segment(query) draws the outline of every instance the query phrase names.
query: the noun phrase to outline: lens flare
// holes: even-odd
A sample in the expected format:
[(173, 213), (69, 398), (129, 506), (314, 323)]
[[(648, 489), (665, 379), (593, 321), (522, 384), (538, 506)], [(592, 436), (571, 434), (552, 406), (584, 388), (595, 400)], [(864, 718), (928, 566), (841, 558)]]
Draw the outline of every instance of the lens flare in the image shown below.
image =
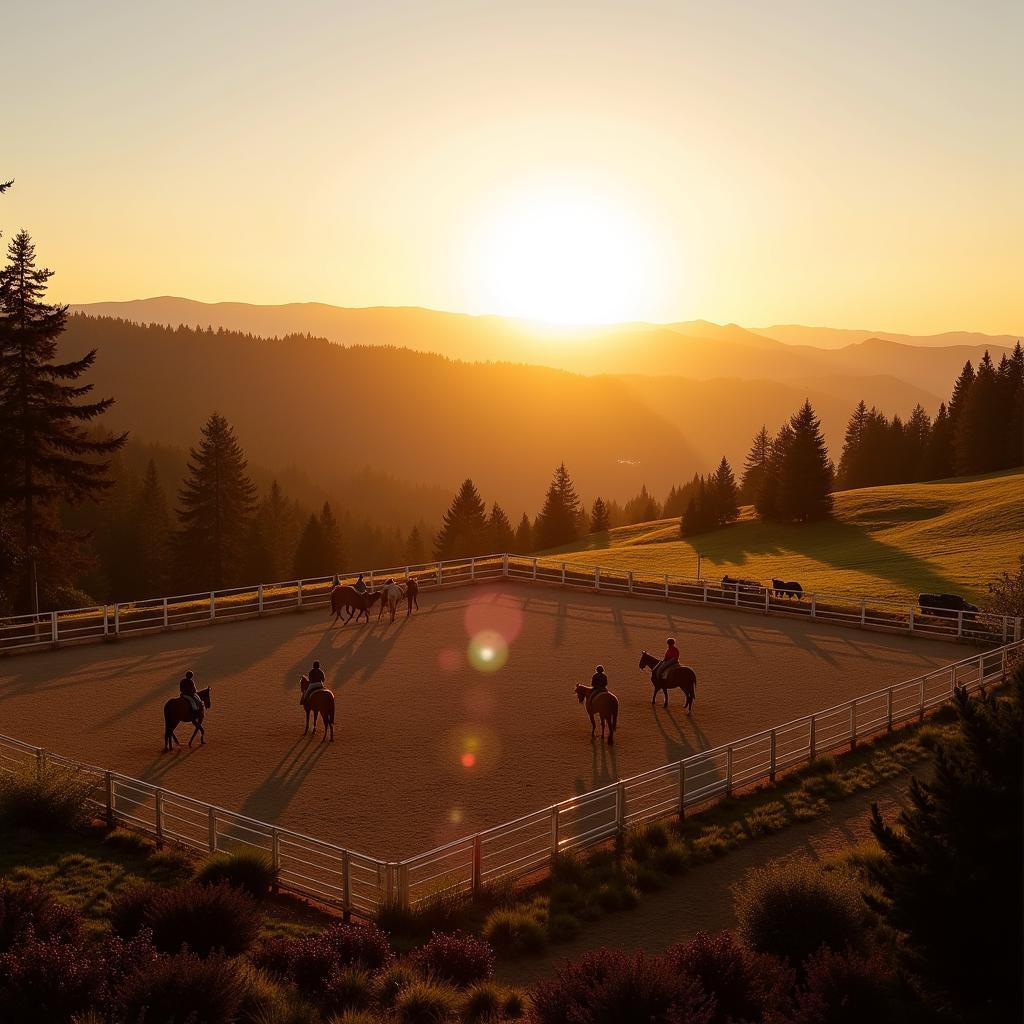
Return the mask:
[(496, 600), (477, 599), (467, 607), (464, 622), (468, 637), (473, 637), (484, 632), (498, 634), (508, 646), (517, 638), (522, 629), (523, 617), (521, 607), (508, 603), (506, 597)]
[(467, 769), (474, 767), (476, 763), (476, 757), (473, 753), (466, 751), (468, 752), (463, 753), (460, 759), (462, 766)]
[(508, 644), (502, 636), (495, 631), (485, 630), (474, 635), (470, 641), (468, 649), (468, 656), (471, 664), (479, 671), (486, 673), (496, 672), (504, 666), (508, 657)]
[(464, 813), (461, 807), (452, 807), (448, 814), (448, 820), (453, 825), (460, 825), (464, 819)]

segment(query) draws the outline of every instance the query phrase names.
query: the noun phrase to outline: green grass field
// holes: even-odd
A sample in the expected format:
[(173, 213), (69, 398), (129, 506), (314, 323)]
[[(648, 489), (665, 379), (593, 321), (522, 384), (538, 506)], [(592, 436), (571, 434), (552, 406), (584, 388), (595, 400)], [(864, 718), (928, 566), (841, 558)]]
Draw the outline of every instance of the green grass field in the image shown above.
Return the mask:
[(754, 519), (751, 508), (743, 508), (740, 521), (724, 529), (681, 540), (676, 519), (624, 527), (587, 538), (551, 554), (571, 556), (571, 562), (652, 573), (696, 576), (698, 550), (702, 557), (702, 577), (716, 580), (726, 573), (768, 581), (773, 577), (800, 581), (805, 590), (822, 593), (861, 594), (894, 599), (915, 599), (919, 592), (957, 592), (983, 603), (987, 582), (1004, 570), (1012, 570), (1024, 548), (1024, 469), (993, 475), (928, 483), (885, 486), (836, 493), (834, 519), (806, 525), (767, 524)]

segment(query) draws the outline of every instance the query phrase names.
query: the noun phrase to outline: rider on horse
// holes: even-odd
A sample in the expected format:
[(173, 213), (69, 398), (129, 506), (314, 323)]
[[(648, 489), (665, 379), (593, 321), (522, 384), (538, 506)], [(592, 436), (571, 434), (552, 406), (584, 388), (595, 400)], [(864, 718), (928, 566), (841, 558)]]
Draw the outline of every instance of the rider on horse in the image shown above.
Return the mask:
[(592, 678), (591, 685), (592, 690), (591, 695), (591, 699), (598, 694), (602, 692), (607, 692), (608, 686), (608, 678), (602, 665), (598, 665)]
[(308, 699), (316, 690), (323, 689), (325, 685), (325, 674), (321, 669), (319, 660), (314, 660), (312, 668), (308, 675), (308, 686), (300, 698), (300, 704), (305, 705)]
[(353, 588), (355, 591), (361, 594), (365, 594), (368, 589), (363, 577), (363, 573), (360, 573), (356, 582)]
[(663, 658), (655, 667), (652, 674), (653, 679), (660, 681), (673, 665), (678, 665), (680, 654), (674, 638), (667, 639), (667, 649)]
[(192, 670), (188, 670), (179, 683), (180, 694), (188, 701), (195, 714), (199, 714), (201, 710), (201, 706), (194, 678), (194, 674)]

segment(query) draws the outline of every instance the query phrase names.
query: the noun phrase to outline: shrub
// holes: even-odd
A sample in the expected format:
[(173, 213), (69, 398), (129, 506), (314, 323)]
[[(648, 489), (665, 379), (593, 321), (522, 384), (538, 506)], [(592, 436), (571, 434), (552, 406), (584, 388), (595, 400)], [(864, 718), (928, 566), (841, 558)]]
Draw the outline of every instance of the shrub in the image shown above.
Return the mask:
[(585, 1021), (589, 1024), (624, 1024), (632, 1021), (658, 1024), (709, 1024), (713, 1001), (706, 998), (697, 981), (681, 974), (666, 959), (616, 950), (600, 950), (558, 969), (555, 978), (538, 982), (533, 991), (533, 1018), (539, 1024), (564, 1024), (568, 1021)]
[(851, 876), (841, 871), (825, 871), (808, 861), (770, 862), (764, 867), (752, 869), (735, 891), (735, 909), (740, 937), (755, 951), (780, 956), (797, 968), (822, 946), (835, 950), (862, 944), (867, 915), (858, 886)]
[(655, 821), (638, 826), (630, 831), (627, 840), (627, 847), (630, 853), (637, 862), (645, 862), (654, 850), (663, 849), (669, 845), (671, 836), (668, 828), (664, 822)]
[(667, 878), (651, 864), (643, 863), (638, 868), (636, 872), (636, 886), (642, 892), (653, 892), (662, 889), (667, 883)]
[(373, 923), (363, 925), (341, 924), (331, 926), (317, 937), (333, 951), (340, 966), (361, 966), (371, 971), (375, 971), (387, 966), (394, 960), (394, 954), (387, 935)]
[(501, 987), (491, 982), (486, 982), (473, 986), (466, 994), (461, 1013), (462, 1019), (467, 1024), (483, 1024), (487, 1022), (499, 1021), (503, 1014), (505, 993)]
[(472, 911), (457, 887), (447, 884), (421, 900), (415, 908), (404, 908), (396, 903), (383, 903), (375, 916), (375, 923), (387, 933), (414, 936), (427, 936), (436, 931), (455, 931), (463, 927)]
[(685, 847), (681, 843), (673, 842), (663, 848), (653, 851), (651, 862), (654, 868), (669, 875), (678, 875), (684, 873), (689, 863), (689, 855)]
[(377, 977), (377, 1001), (382, 1008), (389, 1008), (393, 1006), (400, 992), (420, 979), (417, 974), (407, 963), (395, 962), (388, 967)]
[(536, 917), (524, 911), (499, 909), (491, 913), (486, 920), (483, 931), (484, 938), (495, 948), (514, 955), (541, 951), (545, 947), (547, 935), (544, 926)]
[(374, 995), (374, 983), (371, 973), (363, 968), (350, 966), (335, 971), (328, 979), (319, 997), (319, 1001), (329, 1010), (335, 1012), (366, 1009), (372, 1002)]
[(862, 1024), (866, 1021), (906, 1020), (910, 1015), (905, 1007), (891, 967), (884, 956), (877, 953), (865, 956), (849, 951), (841, 953), (823, 948), (806, 962), (804, 984), (797, 993), (795, 1009), (790, 1018), (792, 1024)]
[(245, 995), (245, 981), (239, 964), (218, 954), (202, 958), (188, 951), (171, 956), (160, 956), (143, 970), (137, 971), (124, 980), (119, 991), (119, 1000), (126, 1018), (134, 1024), (193, 1024), (198, 1021), (211, 1022), (229, 1021), (235, 1018)]
[(244, 964), (239, 968), (243, 989), (242, 999), (238, 1012), (238, 1020), (244, 1024), (269, 1024), (286, 1018), (289, 1011), (287, 997), (279, 985), (266, 973), (250, 964)]
[(418, 981), (403, 990), (399, 995), (395, 1004), (396, 1017), (403, 1024), (444, 1024), (455, 1019), (458, 1013), (459, 1005), (458, 993), (453, 988), (441, 984), (424, 981)]
[(598, 889), (596, 895), (596, 901), (603, 909), (610, 912), (631, 909), (637, 905), (639, 898), (637, 890), (621, 879), (603, 884)]
[(734, 1021), (761, 1021), (768, 1011), (780, 1009), (793, 982), (792, 971), (774, 958), (750, 952), (742, 947), (730, 932), (722, 932), (716, 935), (700, 932), (689, 942), (669, 948), (665, 957), (679, 973), (695, 978), (707, 995), (714, 997), (714, 1011), (711, 1017), (712, 1024), (730, 1024)]
[(104, 843), (122, 851), (142, 856), (150, 854), (154, 849), (153, 843), (142, 833), (119, 827), (107, 832), (102, 839)]
[(225, 884), (215, 885), (190, 885), (172, 889), (161, 889), (156, 892), (144, 914), (143, 923), (152, 930), (154, 943), (159, 952), (176, 953), (184, 945), (201, 957), (220, 950), (230, 956), (244, 952), (250, 948), (259, 934), (261, 919), (254, 900), (246, 894)]
[(46, 890), (31, 882), (13, 885), (3, 880), (0, 884), (0, 954), (5, 953), (29, 940), (29, 931), (36, 941), (47, 942), (75, 943), (79, 940), (81, 931), (81, 916), (77, 910), (57, 902)]
[(551, 858), (550, 867), (550, 876), (553, 883), (562, 883), (580, 885), (586, 883), (587, 867), (585, 863), (579, 856), (572, 852), (561, 852)]
[(109, 918), (112, 931), (121, 938), (129, 939), (139, 934), (146, 923), (146, 917), (154, 902), (162, 891), (160, 887), (152, 884), (133, 884), (125, 887), (112, 899), (109, 911)]
[(569, 912), (554, 912), (549, 916), (547, 928), (548, 935), (552, 941), (557, 942), (567, 941), (576, 936), (580, 931), (582, 926), (579, 919)]
[(95, 783), (76, 772), (49, 769), (40, 780), (35, 775), (0, 773), (0, 827), (11, 829), (25, 828), (50, 833), (80, 829), (92, 819), (92, 813), (88, 800)]
[(526, 1001), (522, 993), (516, 990), (510, 990), (505, 995), (502, 1009), (505, 1017), (509, 1020), (518, 1020), (525, 1014), (526, 1008)]
[(331, 1024), (388, 1024), (388, 1022), (382, 1017), (373, 1012), (361, 1010), (350, 1010), (332, 1019)]
[(415, 963), (424, 974), (463, 988), (492, 977), (495, 965), (494, 951), (486, 941), (475, 936), (461, 933), (434, 933), (428, 943), (415, 954)]
[(278, 871), (274, 866), (272, 858), (260, 850), (246, 848), (234, 852), (217, 854), (208, 859), (196, 874), (197, 882), (209, 884), (225, 883), (244, 891), (257, 900), (264, 898), (277, 883)]

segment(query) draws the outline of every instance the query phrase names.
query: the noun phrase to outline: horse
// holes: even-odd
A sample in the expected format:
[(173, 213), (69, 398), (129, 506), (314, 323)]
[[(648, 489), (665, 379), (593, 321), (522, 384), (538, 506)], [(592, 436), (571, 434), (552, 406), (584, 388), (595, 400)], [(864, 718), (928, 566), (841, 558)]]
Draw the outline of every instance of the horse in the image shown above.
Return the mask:
[(773, 578), (772, 585), (774, 596), (778, 598), (785, 597), (795, 597), (798, 601), (802, 599), (803, 595), (803, 589), (800, 583), (796, 581), (785, 581)]
[(574, 691), (580, 703), (585, 705), (591, 724), (591, 736), (595, 736), (595, 711), (600, 715), (602, 732), (601, 736), (604, 740), (606, 724), (608, 728), (607, 742), (612, 745), (617, 724), (619, 702), (615, 696), (609, 691), (600, 692), (592, 697), (593, 687), (579, 684), (575, 686)]
[(305, 710), (306, 722), (303, 736), (309, 731), (310, 712), (313, 712), (313, 733), (315, 737), (318, 717), (322, 717), (324, 724), (324, 735), (321, 742), (326, 741), (329, 729), (331, 743), (334, 739), (335, 697), (331, 689), (323, 688), (314, 691), (307, 701), (303, 699), (309, 684), (308, 678), (304, 674), (300, 680), (300, 688), (301, 692), (300, 701)]
[(416, 578), (409, 577), (405, 584), (405, 592), (408, 608), (407, 613), (407, 617), (411, 616), (414, 607), (419, 610), (418, 600), (419, 586)]
[(389, 579), (379, 593), (381, 594), (380, 602), (381, 606), (378, 616), (378, 623), (383, 615), (386, 607), (390, 614), (390, 622), (394, 624), (396, 611), (398, 604), (404, 595), (401, 587), (395, 583), (393, 579)]
[(668, 707), (668, 689), (680, 688), (686, 696), (685, 710), (690, 711), (695, 697), (696, 677), (694, 670), (687, 666), (676, 664), (661, 680), (654, 680), (654, 670), (658, 663), (658, 659), (646, 651), (642, 651), (639, 662), (638, 668), (642, 670), (646, 668), (651, 670), (651, 679), (654, 687), (651, 704), (654, 705), (658, 690), (664, 691), (664, 707)]
[(762, 589), (760, 582), (752, 579), (732, 577), (728, 575), (724, 575), (721, 581), (721, 588), (723, 591), (728, 590), (737, 590), (741, 593), (750, 593), (758, 591)]
[(369, 620), (368, 613), (373, 604), (382, 599), (382, 592), (359, 592), (353, 586), (341, 585), (332, 588), (330, 596), (330, 613), (334, 615), (334, 622), (339, 621), (342, 611), (348, 610), (349, 614), (344, 624), (348, 623), (357, 611), (356, 622), (364, 615), (368, 624)]
[(164, 707), (165, 731), (165, 752), (170, 751), (173, 743), (181, 745), (175, 733), (177, 725), (183, 722), (189, 722), (194, 725), (194, 731), (188, 743), (190, 748), (196, 735), (200, 735), (201, 745), (205, 743), (205, 734), (202, 724), (204, 717), (204, 709), (211, 709), (210, 686), (197, 691), (200, 702), (198, 713), (191, 702), (184, 695), (168, 700)]

